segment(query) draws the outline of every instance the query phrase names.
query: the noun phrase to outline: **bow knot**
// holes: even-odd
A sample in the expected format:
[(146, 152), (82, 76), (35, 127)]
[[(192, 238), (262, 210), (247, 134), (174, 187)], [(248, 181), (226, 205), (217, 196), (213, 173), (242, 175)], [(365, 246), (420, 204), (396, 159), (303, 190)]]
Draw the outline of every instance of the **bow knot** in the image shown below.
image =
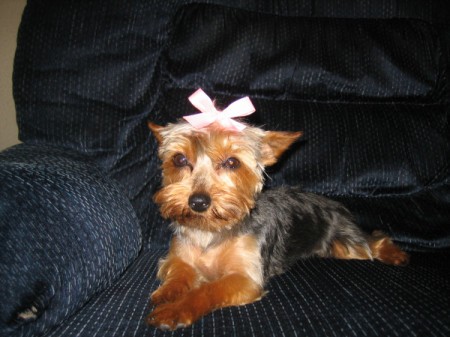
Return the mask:
[(199, 89), (188, 98), (191, 104), (197, 108), (201, 113), (188, 116), (183, 116), (184, 119), (193, 126), (198, 129), (205, 127), (215, 122), (217, 122), (226, 129), (236, 131), (242, 131), (247, 126), (232, 119), (233, 118), (246, 116), (253, 113), (255, 109), (248, 96), (235, 101), (222, 111), (217, 110), (213, 102), (210, 98), (202, 89)]

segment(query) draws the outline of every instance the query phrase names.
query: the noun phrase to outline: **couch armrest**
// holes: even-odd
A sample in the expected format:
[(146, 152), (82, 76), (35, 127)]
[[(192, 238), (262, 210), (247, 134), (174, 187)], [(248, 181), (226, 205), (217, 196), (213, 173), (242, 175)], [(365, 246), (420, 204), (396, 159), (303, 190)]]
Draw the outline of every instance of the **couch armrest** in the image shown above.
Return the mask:
[(21, 144), (0, 154), (0, 299), (0, 336), (40, 334), (71, 314), (89, 300), (92, 295), (104, 289), (114, 281), (136, 257), (141, 247), (141, 231), (134, 211), (129, 201), (121, 192), (115, 183), (82, 156), (59, 149)]

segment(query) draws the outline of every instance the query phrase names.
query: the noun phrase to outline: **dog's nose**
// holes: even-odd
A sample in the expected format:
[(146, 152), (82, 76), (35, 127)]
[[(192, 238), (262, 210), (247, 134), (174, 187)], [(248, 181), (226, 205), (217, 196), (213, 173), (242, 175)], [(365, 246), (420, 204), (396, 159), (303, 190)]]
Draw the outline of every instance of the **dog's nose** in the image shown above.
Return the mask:
[(197, 193), (190, 196), (188, 202), (191, 209), (197, 212), (203, 212), (207, 210), (211, 204), (211, 198), (206, 194)]

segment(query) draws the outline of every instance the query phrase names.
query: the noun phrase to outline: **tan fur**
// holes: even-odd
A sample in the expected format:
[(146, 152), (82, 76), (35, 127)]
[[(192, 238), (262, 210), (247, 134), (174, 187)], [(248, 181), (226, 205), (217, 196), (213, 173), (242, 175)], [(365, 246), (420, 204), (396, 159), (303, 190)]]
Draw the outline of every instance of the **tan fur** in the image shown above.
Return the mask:
[(375, 259), (387, 264), (402, 266), (408, 264), (409, 260), (409, 255), (394, 244), (390, 238), (380, 231), (374, 231), (371, 236), (367, 236), (368, 243), (368, 247), (356, 246), (351, 246), (336, 239), (331, 245), (331, 256), (335, 258), (344, 259), (360, 259), (364, 260), (369, 259)]
[(374, 231), (370, 239), (369, 244), (374, 258), (379, 260), (383, 262), (383, 263), (401, 266), (408, 264), (409, 260), (409, 256), (406, 252), (402, 251), (399, 247), (395, 245), (389, 237), (380, 231)]
[(161, 328), (174, 329), (187, 326), (191, 324), (202, 316), (214, 310), (222, 307), (231, 306), (242, 305), (256, 301), (261, 297), (261, 289), (255, 285), (253, 281), (244, 275), (238, 274), (229, 274), (215, 281), (203, 284), (199, 287), (187, 293), (177, 301), (160, 304), (147, 318), (147, 322), (152, 325), (156, 325)]
[(302, 136), (302, 132), (283, 132), (267, 131), (265, 135), (263, 140), (262, 155), (261, 161), (264, 166), (269, 166), (275, 164), (279, 158), (295, 140)]
[(371, 251), (367, 248), (360, 246), (349, 246), (349, 245), (339, 241), (340, 240), (335, 240), (331, 245), (331, 256), (335, 258), (344, 259), (359, 259), (361, 260), (372, 259)]
[(204, 234), (204, 242), (198, 242), (198, 232), (193, 238), (187, 233), (182, 239), (175, 237), (172, 241), (168, 257), (162, 261), (158, 275), (164, 284), (151, 295), (152, 302), (159, 305), (147, 319), (150, 324), (161, 326), (166, 326), (171, 329), (176, 328), (179, 324), (188, 325), (201, 316), (213, 310), (221, 307), (246, 304), (257, 300), (263, 295), (263, 278), (259, 250), (255, 238), (248, 236), (234, 237), (217, 245), (211, 245), (213, 239), (210, 234)]

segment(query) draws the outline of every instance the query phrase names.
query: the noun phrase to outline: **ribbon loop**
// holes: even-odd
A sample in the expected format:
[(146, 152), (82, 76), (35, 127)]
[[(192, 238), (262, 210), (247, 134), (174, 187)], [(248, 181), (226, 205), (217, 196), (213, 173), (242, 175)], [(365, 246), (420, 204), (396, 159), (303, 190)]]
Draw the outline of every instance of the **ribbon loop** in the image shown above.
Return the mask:
[(229, 105), (225, 110), (221, 111), (217, 110), (213, 102), (210, 98), (202, 89), (199, 89), (189, 97), (189, 100), (193, 106), (197, 108), (201, 113), (188, 116), (183, 116), (184, 119), (193, 126), (198, 129), (205, 127), (215, 122), (217, 122), (222, 125), (226, 129), (236, 131), (242, 131), (246, 126), (243, 124), (233, 120), (232, 118), (247, 116), (253, 113), (255, 109), (248, 96), (237, 100)]

